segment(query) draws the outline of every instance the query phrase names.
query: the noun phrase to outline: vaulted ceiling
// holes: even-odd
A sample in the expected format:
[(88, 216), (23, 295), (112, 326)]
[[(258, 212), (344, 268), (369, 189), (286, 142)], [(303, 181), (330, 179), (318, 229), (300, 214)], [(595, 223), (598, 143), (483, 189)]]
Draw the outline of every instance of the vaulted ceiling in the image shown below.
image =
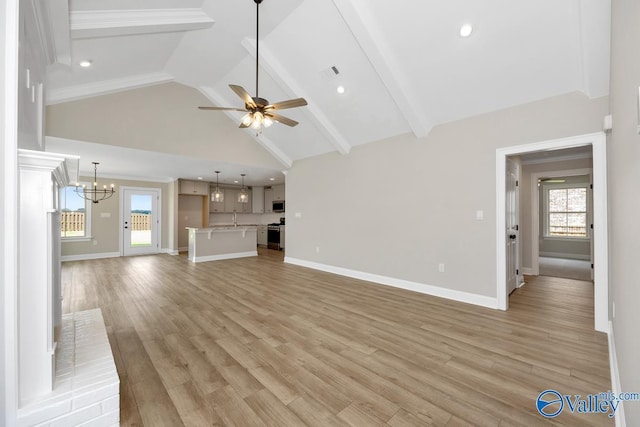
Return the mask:
[[(352, 147), (409, 132), (424, 138), (435, 125), (578, 90), (593, 98), (608, 95), (610, 2), (605, 0), (547, 0), (527, 1), (497, 0), (406, 0), (401, 2), (361, 0), (264, 0), (260, 7), (260, 96), (272, 102), (299, 97), (307, 98), (308, 106), (281, 112), (301, 124), (292, 128), (277, 123), (256, 137), (255, 131), (238, 129), (276, 158), (284, 170), (299, 159), (330, 152), (348, 153)], [(103, 95), (172, 82), (195, 88), (204, 96), (205, 105), (243, 107), (242, 101), (229, 89), (228, 84), (241, 85), (255, 96), (255, 3), (251, 0), (70, 0), (68, 16), (60, 13), (54, 26), (56, 59), (48, 74), (48, 105), (55, 105)], [(220, 115), (236, 127), (242, 114), (198, 110), (196, 105), (182, 105), (189, 113), (179, 115), (198, 121)], [(461, 25), (472, 24), (473, 32), (466, 38), (459, 35)], [(229, 126), (217, 126), (213, 131), (228, 134)], [(91, 68), (79, 67), (80, 60), (92, 60)], [(338, 85), (345, 88), (343, 95), (337, 92)]]

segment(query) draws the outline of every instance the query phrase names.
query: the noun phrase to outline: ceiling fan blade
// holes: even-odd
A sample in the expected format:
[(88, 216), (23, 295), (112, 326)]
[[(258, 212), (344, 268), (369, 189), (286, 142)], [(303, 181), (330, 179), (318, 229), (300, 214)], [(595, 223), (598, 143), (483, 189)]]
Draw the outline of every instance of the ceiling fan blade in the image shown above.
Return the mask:
[(269, 112), (265, 112), (265, 116), (272, 118), (273, 120), (291, 127), (297, 126), (298, 122), (289, 118), (276, 114)]
[(226, 111), (237, 111), (246, 112), (246, 109), (231, 107), (206, 107), (200, 106), (199, 109), (203, 110), (207, 110)]
[(241, 122), (239, 126), (239, 128), (246, 128), (250, 126), (248, 125), (247, 125), (242, 122)]
[(307, 101), (303, 98), (296, 98), (298, 99), (293, 99), (272, 104), (265, 107), (265, 110), (279, 110), (298, 107), (307, 105)]
[(244, 101), (246, 105), (252, 108), (256, 108), (256, 105), (249, 93), (242, 87), (237, 85), (234, 85), (230, 84), (229, 87)]

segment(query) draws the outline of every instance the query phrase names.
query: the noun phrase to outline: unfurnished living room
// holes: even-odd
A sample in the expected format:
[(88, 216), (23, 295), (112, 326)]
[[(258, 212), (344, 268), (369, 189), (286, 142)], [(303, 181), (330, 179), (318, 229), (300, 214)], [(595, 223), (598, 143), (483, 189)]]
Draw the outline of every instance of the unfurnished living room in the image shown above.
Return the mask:
[(640, 426), (639, 242), (637, 184), (640, 180), (640, 3), (634, 0), (495, 1), (227, 0), (5, 0), (0, 7), (0, 225), (0, 426), (531, 426), (535, 425)]

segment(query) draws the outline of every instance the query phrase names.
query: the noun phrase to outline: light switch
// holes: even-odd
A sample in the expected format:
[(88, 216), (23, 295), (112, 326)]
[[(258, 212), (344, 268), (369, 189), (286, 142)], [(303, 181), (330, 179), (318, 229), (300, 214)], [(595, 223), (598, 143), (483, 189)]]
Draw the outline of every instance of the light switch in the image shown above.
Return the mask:
[(302, 213), (300, 212), (295, 212), (294, 216), (295, 216), (296, 219), (298, 219), (302, 218)]
[(476, 220), (483, 220), (484, 218), (484, 214), (483, 210), (477, 210), (476, 213)]

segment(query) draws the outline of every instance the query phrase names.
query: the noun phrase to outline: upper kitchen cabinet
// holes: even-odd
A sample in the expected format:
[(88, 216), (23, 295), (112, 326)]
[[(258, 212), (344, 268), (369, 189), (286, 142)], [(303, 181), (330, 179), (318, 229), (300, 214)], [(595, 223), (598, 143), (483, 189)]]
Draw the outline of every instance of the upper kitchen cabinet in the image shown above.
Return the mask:
[(273, 205), (272, 207), (274, 201), (285, 201), (285, 185), (283, 184), (265, 187), (264, 192), (264, 213), (273, 213)]
[(276, 201), (281, 201), (285, 200), (285, 185), (283, 184), (279, 184), (281, 185), (276, 185), (272, 186), (273, 192), (273, 200)]
[(207, 182), (200, 181), (180, 180), (179, 189), (179, 194), (188, 195), (208, 196), (209, 192), (209, 183)]
[[(210, 206), (211, 207), (210, 212), (220, 212), (231, 213), (235, 212), (240, 213), (252, 213), (252, 189), (246, 189), (247, 193), (249, 194), (248, 203), (242, 203), (238, 202), (238, 196), (240, 192), (240, 189), (232, 188), (224, 188), (224, 203), (211, 203)], [(223, 210), (213, 210), (215, 205), (224, 205)]]

